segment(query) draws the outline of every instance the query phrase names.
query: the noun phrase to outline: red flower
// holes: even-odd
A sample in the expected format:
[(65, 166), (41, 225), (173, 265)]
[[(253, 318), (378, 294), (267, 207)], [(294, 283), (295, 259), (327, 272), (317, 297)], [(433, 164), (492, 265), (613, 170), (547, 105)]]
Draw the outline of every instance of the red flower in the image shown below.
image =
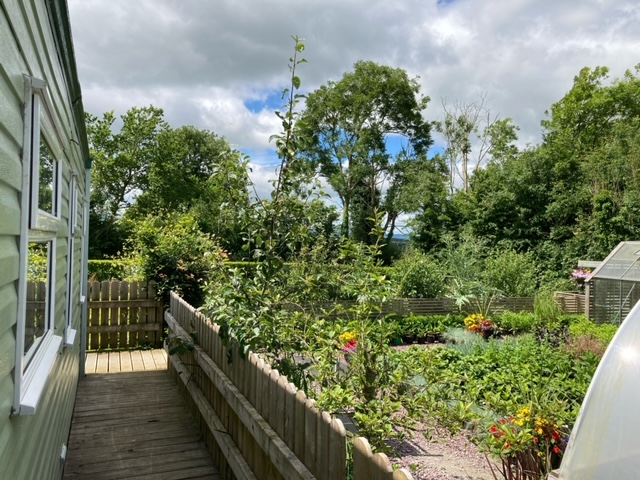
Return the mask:
[(561, 450), (558, 446), (554, 446), (553, 451), (556, 454), (561, 454)]

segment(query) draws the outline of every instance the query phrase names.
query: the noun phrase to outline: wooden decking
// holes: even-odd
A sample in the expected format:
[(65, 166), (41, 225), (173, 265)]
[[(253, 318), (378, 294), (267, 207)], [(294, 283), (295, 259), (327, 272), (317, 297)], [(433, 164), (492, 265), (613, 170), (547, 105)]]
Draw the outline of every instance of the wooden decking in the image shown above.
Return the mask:
[[(197, 426), (186, 408), (176, 386), (168, 376), (164, 351), (103, 353), (87, 357), (87, 376), (79, 382), (63, 479), (114, 480), (118, 479), (141, 480), (221, 479), (211, 457), (199, 434)], [(88, 373), (92, 371), (109, 373)]]
[(155, 370), (167, 370), (167, 355), (164, 349), (156, 349), (154, 350), (144, 350), (113, 352), (88, 352), (86, 356), (85, 367), (86, 374), (97, 373), (112, 373)]

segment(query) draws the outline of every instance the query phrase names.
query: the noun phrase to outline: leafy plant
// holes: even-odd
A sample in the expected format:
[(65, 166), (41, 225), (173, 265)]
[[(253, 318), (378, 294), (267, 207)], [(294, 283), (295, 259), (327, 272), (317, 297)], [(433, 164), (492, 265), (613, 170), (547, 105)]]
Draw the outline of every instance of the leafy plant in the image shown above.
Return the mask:
[(436, 298), (443, 294), (445, 290), (445, 272), (437, 262), (425, 255), (416, 251), (411, 250), (394, 264), (394, 272), (392, 276), (392, 281), (397, 289), (396, 295), (400, 298)]
[(130, 256), (138, 260), (143, 278), (156, 281), (158, 285), (158, 293), (165, 296), (170, 291), (176, 291), (195, 307), (201, 305), (203, 300), (203, 288), (205, 283), (222, 262), (226, 255), (220, 248), (215, 240), (200, 230), (196, 220), (192, 215), (174, 213), (161, 216), (150, 216), (136, 225), (135, 232), (130, 245)]
[(499, 330), (504, 333), (511, 334), (518, 334), (535, 331), (537, 324), (537, 317), (531, 312), (512, 312), (506, 311), (495, 317), (495, 320)]

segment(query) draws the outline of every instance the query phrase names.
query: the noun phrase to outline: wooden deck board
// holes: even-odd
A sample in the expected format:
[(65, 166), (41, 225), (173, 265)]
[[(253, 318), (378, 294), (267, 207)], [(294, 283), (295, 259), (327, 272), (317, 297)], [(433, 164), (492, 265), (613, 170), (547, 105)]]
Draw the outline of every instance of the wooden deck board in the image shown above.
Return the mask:
[(164, 349), (156, 349), (144, 351), (139, 350), (129, 351), (101, 352), (88, 352), (86, 356), (85, 365), (85, 370), (87, 374), (98, 373), (110, 373), (140, 371), (157, 370), (167, 370), (167, 355)]
[[(118, 480), (180, 480), (204, 478), (215, 480), (222, 480), (192, 418), (185, 406), (176, 386), (165, 371), (157, 369), (162, 368), (163, 350), (141, 355), (123, 355), (97, 354), (92, 364), (111, 373), (86, 375), (79, 383), (63, 479)], [(153, 371), (120, 372), (130, 367), (149, 369)]]

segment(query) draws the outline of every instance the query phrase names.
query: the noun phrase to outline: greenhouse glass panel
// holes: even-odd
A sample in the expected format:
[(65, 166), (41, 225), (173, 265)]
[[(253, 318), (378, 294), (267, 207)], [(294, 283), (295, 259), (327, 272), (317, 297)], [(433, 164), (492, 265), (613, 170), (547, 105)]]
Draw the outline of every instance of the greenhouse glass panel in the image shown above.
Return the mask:
[(640, 416), (637, 411), (640, 400), (640, 302), (631, 311), (622, 324), (601, 360), (584, 399), (580, 412), (572, 431), (560, 468), (549, 476), (549, 480), (634, 480), (640, 478), (640, 443), (637, 436), (640, 431)]

